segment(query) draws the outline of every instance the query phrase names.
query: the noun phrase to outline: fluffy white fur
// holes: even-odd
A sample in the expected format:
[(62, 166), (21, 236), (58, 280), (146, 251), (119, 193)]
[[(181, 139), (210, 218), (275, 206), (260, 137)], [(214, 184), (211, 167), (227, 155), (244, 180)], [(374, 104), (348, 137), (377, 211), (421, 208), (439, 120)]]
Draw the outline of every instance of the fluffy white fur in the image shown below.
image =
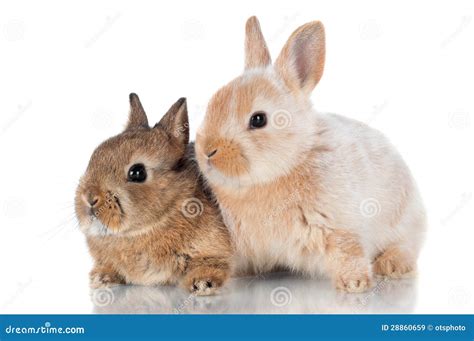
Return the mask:
[[(381, 265), (388, 276), (391, 271), (399, 275), (413, 270), (419, 251), (425, 228), (425, 213), (416, 185), (402, 157), (382, 134), (364, 124), (338, 115), (319, 113), (312, 108), (309, 94), (321, 76), (324, 59), (324, 31), (320, 22), (305, 24), (292, 35), (275, 65), (268, 65), (268, 58), (262, 58), (261, 66), (253, 56), (266, 56), (266, 52), (250, 54), (247, 50), (247, 62), (252, 68), (220, 90), (212, 101), (223, 101), (219, 93), (232, 94), (224, 112), (208, 112), (196, 140), (197, 157), (202, 170), (215, 193), (227, 225), (233, 231), (238, 253), (238, 269), (242, 272), (252, 271), (261, 272), (283, 267), (312, 275), (322, 273), (342, 282), (343, 289), (356, 292), (367, 289), (372, 274), (371, 263), (387, 251), (386, 258)], [(213, 158), (207, 157), (213, 141), (223, 138), (240, 151), (240, 159), (227, 159), (228, 164), (246, 161), (245, 172), (232, 177), (215, 165), (214, 159), (220, 157), (222, 147)], [(270, 123), (260, 130), (248, 130), (249, 119), (255, 111), (264, 111), (271, 121), (273, 113), (289, 113), (291, 123), (282, 129)], [(246, 83), (270, 83), (274, 93), (253, 93), (252, 107), (246, 115), (237, 114), (241, 102), (249, 96), (239, 93)], [(252, 17), (246, 25), (253, 25), (250, 34), (260, 30), (257, 21)], [(247, 46), (266, 48), (264, 43), (252, 44)], [(263, 39), (260, 34), (246, 39)], [(225, 115), (225, 119), (218, 119), (218, 115)]]

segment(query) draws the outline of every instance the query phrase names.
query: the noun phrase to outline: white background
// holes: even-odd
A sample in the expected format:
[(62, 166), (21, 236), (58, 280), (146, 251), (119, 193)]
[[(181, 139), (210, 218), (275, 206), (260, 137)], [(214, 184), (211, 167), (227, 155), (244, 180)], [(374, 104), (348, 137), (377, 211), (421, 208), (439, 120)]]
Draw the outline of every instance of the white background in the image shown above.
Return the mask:
[[(93, 311), (88, 286), (88, 272), (92, 264), (83, 237), (76, 227), (72, 203), (76, 184), (95, 146), (121, 130), (127, 118), (129, 92), (138, 92), (152, 122), (157, 121), (170, 105), (182, 95), (188, 98), (193, 136), (204, 115), (206, 103), (215, 90), (239, 74), (243, 67), (243, 37), (245, 21), (250, 15), (258, 15), (274, 59), (292, 31), (306, 22), (318, 19), (325, 23), (327, 38), (327, 63), (323, 78), (312, 95), (317, 110), (335, 112), (364, 121), (384, 132), (400, 150), (418, 181), (429, 215), (429, 232), (419, 263), (420, 272), (417, 280), (390, 283), (364, 296), (337, 294), (326, 282), (279, 276), (269, 278), (235, 280), (223, 296), (193, 303), (191, 311), (230, 312), (345, 312), (353, 310), (365, 312), (474, 313), (474, 278), (472, 262), (474, 258), (473, 180), (474, 42), (473, 2), (469, 1), (268, 1), (202, 1), (78, 1), (74, 4), (62, 1), (2, 1), (0, 10), (0, 313), (88, 313)], [(177, 305), (184, 294), (172, 288), (126, 288), (115, 292), (115, 302), (94, 311), (122, 311), (121, 306), (138, 311), (167, 311)], [(292, 300), (283, 305), (270, 304), (270, 294), (279, 286), (289, 289)]]

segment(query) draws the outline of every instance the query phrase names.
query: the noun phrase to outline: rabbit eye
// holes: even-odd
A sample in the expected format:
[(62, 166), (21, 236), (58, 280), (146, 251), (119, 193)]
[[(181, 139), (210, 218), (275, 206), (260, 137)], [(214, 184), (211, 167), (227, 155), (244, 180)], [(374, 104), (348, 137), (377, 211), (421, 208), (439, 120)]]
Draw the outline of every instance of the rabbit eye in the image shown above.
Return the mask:
[(253, 113), (250, 119), (249, 126), (250, 129), (254, 129), (263, 128), (266, 124), (267, 122), (266, 113), (262, 111), (258, 111), (258, 112)]
[(131, 166), (128, 172), (128, 181), (133, 182), (142, 183), (146, 180), (147, 176), (146, 170), (144, 165), (142, 164), (136, 164), (132, 166)]

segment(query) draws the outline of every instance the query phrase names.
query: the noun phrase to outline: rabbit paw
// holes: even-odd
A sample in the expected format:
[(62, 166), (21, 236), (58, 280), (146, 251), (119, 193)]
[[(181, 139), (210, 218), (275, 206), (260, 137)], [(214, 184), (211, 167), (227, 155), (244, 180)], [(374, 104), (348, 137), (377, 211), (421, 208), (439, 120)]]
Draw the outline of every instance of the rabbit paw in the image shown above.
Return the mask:
[(195, 279), (190, 290), (192, 293), (198, 296), (207, 296), (215, 294), (215, 293), (220, 285), (215, 281), (211, 279)]
[(361, 293), (367, 291), (371, 286), (371, 279), (368, 274), (352, 274), (348, 274), (340, 275), (336, 280), (336, 285), (337, 289), (350, 293)]
[(390, 278), (397, 279), (405, 278), (414, 276), (416, 272), (414, 262), (396, 247), (392, 247), (387, 249), (387, 250), (375, 259), (373, 266), (373, 270), (376, 275)]
[(187, 289), (193, 294), (197, 296), (207, 296), (216, 294), (217, 292), (223, 285), (229, 276), (229, 272), (223, 269), (208, 267), (199, 267), (194, 269), (184, 277), (183, 286)]
[(93, 270), (90, 274), (90, 288), (95, 289), (109, 287), (118, 285), (125, 284), (124, 280), (120, 275), (111, 273), (107, 273), (95, 271)]

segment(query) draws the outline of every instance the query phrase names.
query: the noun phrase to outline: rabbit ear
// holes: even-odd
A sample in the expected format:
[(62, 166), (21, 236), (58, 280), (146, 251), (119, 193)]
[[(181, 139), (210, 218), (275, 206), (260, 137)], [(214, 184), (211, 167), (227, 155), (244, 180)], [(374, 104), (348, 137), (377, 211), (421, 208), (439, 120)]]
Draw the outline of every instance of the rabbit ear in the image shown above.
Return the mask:
[(253, 68), (263, 67), (267, 66), (271, 64), (271, 58), (265, 40), (261, 31), (260, 25), (258, 20), (254, 15), (247, 20), (246, 27), (245, 50), (245, 70)]
[(189, 142), (189, 125), (187, 107), (186, 98), (181, 98), (176, 102), (174, 103), (160, 121), (155, 127), (159, 127), (165, 130), (171, 138), (175, 138), (179, 144), (187, 145)]
[(323, 23), (315, 21), (306, 24), (300, 27), (292, 34), (283, 48), (275, 64), (276, 69), (287, 85), (293, 90), (302, 90), (308, 94), (312, 91), (321, 78), (323, 72), (325, 59), (325, 35)]
[(130, 109), (129, 118), (126, 129), (127, 130), (139, 128), (149, 128), (148, 124), (148, 120), (145, 112), (141, 104), (139, 97), (134, 93), (129, 94), (130, 105)]

